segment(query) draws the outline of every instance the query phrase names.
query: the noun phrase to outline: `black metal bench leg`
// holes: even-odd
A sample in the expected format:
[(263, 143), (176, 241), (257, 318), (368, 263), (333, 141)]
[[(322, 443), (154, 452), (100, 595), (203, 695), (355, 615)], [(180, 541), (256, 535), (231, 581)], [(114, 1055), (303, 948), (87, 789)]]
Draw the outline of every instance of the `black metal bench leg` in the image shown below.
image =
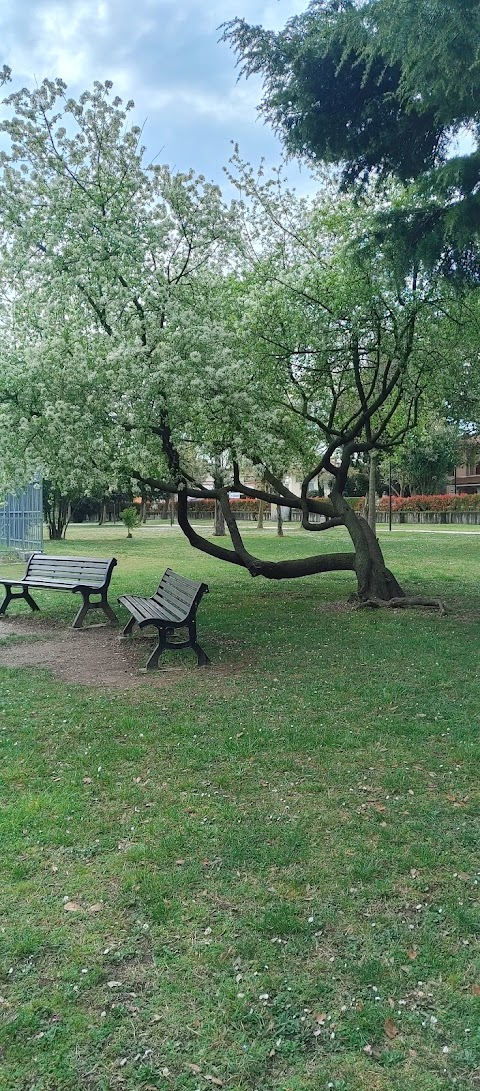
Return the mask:
[(192, 646), (197, 655), (197, 667), (207, 666), (211, 665), (211, 661), (205, 652), (198, 643), (196, 640), (192, 645)]
[(126, 636), (130, 634), (133, 630), (135, 623), (136, 619), (132, 616), (129, 620), (125, 626), (122, 631), (122, 636)]
[(205, 652), (201, 647), (197, 641), (196, 626), (195, 622), (189, 626), (189, 634), (191, 646), (197, 655), (197, 665), (198, 667), (211, 665), (211, 661)]
[(89, 601), (89, 596), (82, 593), (82, 605), (77, 613), (73, 623), (73, 628), (79, 628), (83, 626), (83, 622), (87, 613), (88, 613), (91, 605)]
[(118, 621), (117, 617), (114, 612), (107, 600), (106, 596), (102, 595), (101, 601), (98, 605), (103, 609), (103, 611), (113, 625), (117, 625)]
[(92, 602), (90, 599), (90, 592), (80, 591), (83, 600), (82, 605), (75, 618), (73, 624), (73, 628), (79, 628), (83, 626), (84, 620), (89, 610), (102, 609), (112, 624), (118, 624), (118, 620), (104, 595), (99, 602)]
[(36, 611), (38, 612), (40, 609), (38, 605), (31, 595), (28, 590), (24, 590), (23, 596), (34, 613)]
[(4, 598), (2, 603), (0, 607), (0, 616), (5, 615), (8, 606), (12, 599), (17, 596), (12, 595), (10, 588), (6, 588)]
[(33, 612), (37, 611), (38, 612), (40, 608), (26, 588), (22, 589), (21, 593), (15, 593), (8, 587), (5, 591), (5, 596), (0, 608), (0, 616), (5, 616), (8, 606), (12, 600), (25, 599)]
[(167, 637), (167, 632), (163, 629), (158, 629), (158, 642), (147, 662), (146, 666), (146, 670), (158, 669), (159, 657), (166, 647)]

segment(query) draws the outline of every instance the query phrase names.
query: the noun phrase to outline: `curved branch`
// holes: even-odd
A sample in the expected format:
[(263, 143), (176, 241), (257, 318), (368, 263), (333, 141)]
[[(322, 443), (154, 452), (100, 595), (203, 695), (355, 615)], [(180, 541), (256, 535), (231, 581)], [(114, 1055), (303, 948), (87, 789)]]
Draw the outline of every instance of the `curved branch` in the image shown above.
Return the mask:
[[(131, 471), (130, 476), (139, 483), (144, 484), (157, 491), (175, 494), (179, 491), (179, 487), (178, 483), (169, 482), (151, 477), (146, 477), (136, 471)], [(199, 499), (220, 499), (219, 491), (214, 488), (210, 489), (198, 486), (192, 486), (188, 485), (187, 495)]]
[[(302, 510), (302, 502), (300, 497), (296, 496), (266, 470), (265, 473), (266, 479), (281, 486), (282, 491), (271, 493), (259, 488), (253, 488), (245, 485), (240, 479), (238, 463), (233, 462), (233, 487), (241, 492), (247, 497), (264, 501), (268, 503), (289, 507), (295, 510)], [(311, 514), (322, 514), (327, 518), (335, 513), (329, 500), (308, 498), (308, 508)]]
[(265, 578), (275, 580), (296, 578), (328, 572), (343, 571), (356, 571), (356, 559), (354, 553), (332, 553), (330, 554), (317, 555), (307, 558), (287, 560), (278, 562), (265, 562), (259, 561), (255, 570), (249, 569), (251, 576), (261, 575)]
[(208, 539), (204, 538), (195, 531), (191, 525), (188, 518), (188, 509), (187, 507), (188, 495), (186, 488), (180, 488), (178, 494), (177, 518), (180, 528), (192, 546), (209, 555), (228, 562), (242, 567), (246, 567), (244, 563), (233, 550), (227, 549), (214, 543)]
[(247, 569), (250, 569), (251, 565), (256, 563), (256, 558), (247, 551), (238, 527), (237, 521), (232, 511), (230, 504), (227, 490), (223, 488), (219, 490), (220, 492), (220, 504), (235, 552)]
[(301, 527), (310, 532), (320, 532), (344, 525), (344, 520), (340, 517), (334, 517), (336, 518), (326, 519), (321, 523), (312, 523), (307, 519), (302, 518)]
[(260, 575), (265, 578), (276, 580), (294, 578), (334, 571), (355, 571), (355, 553), (335, 553), (278, 562), (263, 561), (244, 552), (249, 559), (248, 563), (233, 550), (226, 549), (199, 535), (190, 524), (188, 519), (187, 498), (187, 488), (180, 488), (178, 495), (178, 523), (191, 545), (207, 554), (245, 568), (253, 578)]

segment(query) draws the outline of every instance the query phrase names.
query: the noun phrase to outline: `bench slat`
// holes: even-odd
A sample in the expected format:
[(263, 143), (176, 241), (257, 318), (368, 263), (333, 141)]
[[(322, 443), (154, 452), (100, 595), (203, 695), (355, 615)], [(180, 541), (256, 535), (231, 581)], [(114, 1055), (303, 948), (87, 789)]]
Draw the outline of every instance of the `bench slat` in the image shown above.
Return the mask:
[(83, 571), (95, 573), (101, 575), (108, 570), (108, 566), (95, 566), (91, 564), (85, 564), (69, 562), (68, 564), (63, 562), (54, 565), (54, 562), (42, 563), (34, 562), (28, 566), (28, 572), (35, 571), (43, 572), (53, 570), (57, 571), (61, 570), (70, 571)]
[(157, 601), (161, 603), (166, 602), (170, 602), (178, 608), (182, 610), (189, 610), (196, 596), (194, 595), (187, 596), (178, 594), (170, 588), (160, 586), (155, 593), (153, 597), (153, 601)]
[(189, 615), (189, 611), (181, 611), (177, 610), (168, 603), (162, 604), (156, 603), (154, 608), (150, 610), (151, 616), (167, 619), (176, 624), (180, 624), (186, 621)]
[(35, 577), (20, 581), (18, 581), (21, 586), (50, 589), (60, 589), (64, 587), (70, 590), (75, 588), (84, 586), (94, 591), (100, 591), (104, 590), (104, 583), (96, 583), (92, 581), (83, 582), (77, 579), (68, 579), (62, 576), (57, 579), (51, 578)]
[[(140, 616), (157, 618), (161, 620), (171, 621), (173, 625), (179, 624), (186, 619), (186, 613), (171, 608), (168, 603), (164, 605), (147, 599), (137, 599), (133, 596), (129, 601), (129, 608), (135, 609)], [(121, 600), (125, 603), (125, 598)]]
[(158, 620), (172, 623), (172, 627), (180, 626), (185, 619), (185, 615), (173, 614), (169, 609), (164, 609), (157, 604), (153, 605), (150, 600), (124, 596), (118, 600), (121, 604), (126, 606), (129, 610), (138, 619), (145, 620), (150, 619), (154, 621)]
[(70, 568), (39, 568), (35, 566), (30, 569), (26, 578), (61, 578), (64, 576), (73, 579), (82, 578), (95, 580), (97, 582), (103, 582), (106, 573), (95, 570), (87, 570), (80, 567), (75, 569), (72, 565)]
[(152, 600), (154, 602), (158, 602), (161, 606), (166, 605), (170, 606), (174, 609), (183, 614), (188, 613), (191, 608), (196, 596), (192, 596), (188, 599), (181, 599), (172, 594), (170, 590), (163, 589), (156, 592)]
[(103, 570), (93, 569), (87, 569), (82, 566), (71, 566), (67, 567), (63, 566), (59, 567), (32, 566), (26, 574), (26, 578), (33, 575), (43, 576), (65, 574), (69, 574), (73, 576), (83, 575), (89, 578), (94, 578), (98, 581), (104, 579), (107, 573)]
[(101, 558), (101, 556), (57, 556), (52, 556), (51, 553), (32, 553), (31, 559), (29, 559), (28, 564), (32, 564), (33, 560), (39, 563), (49, 564), (53, 561), (58, 561), (60, 565), (63, 562), (67, 563), (71, 561), (75, 564), (88, 564), (99, 565), (107, 568), (111, 561), (111, 558)]
[(105, 581), (92, 580), (79, 575), (71, 574), (67, 575), (62, 573), (58, 575), (43, 576), (38, 573), (22, 581), (18, 581), (27, 585), (46, 586), (55, 586), (60, 583), (65, 583), (72, 587), (89, 587), (95, 590), (103, 590), (105, 586)]
[(48, 556), (42, 556), (34, 555), (29, 562), (29, 567), (67, 567), (83, 567), (100, 571), (108, 568), (108, 562), (95, 563), (93, 560), (86, 559), (80, 557), (75, 559), (66, 559), (62, 557), (55, 558)]
[(29, 572), (25, 578), (27, 583), (32, 583), (33, 579), (50, 580), (53, 584), (58, 579), (66, 579), (73, 584), (96, 584), (100, 585), (105, 583), (105, 574), (98, 575), (97, 573), (91, 574), (82, 571), (76, 572), (67, 568), (63, 568), (59, 573), (54, 570), (43, 572)]
[(171, 575), (169, 575), (164, 577), (164, 581), (168, 586), (175, 587), (188, 593), (198, 585), (196, 581), (192, 581), (185, 579), (178, 579)]
[(171, 569), (167, 569), (166, 573), (164, 574), (163, 581), (167, 581), (170, 585), (177, 585), (186, 589), (192, 589), (190, 588), (201, 586), (201, 581), (194, 581), (186, 577), (180, 576), (172, 571)]
[(195, 598), (194, 594), (189, 595), (183, 594), (166, 585), (160, 585), (152, 596), (154, 600), (163, 599), (177, 603), (179, 606), (188, 608), (194, 599)]
[(167, 580), (168, 584), (175, 585), (188, 591), (189, 591), (195, 588), (198, 589), (202, 586), (202, 581), (194, 581), (182, 576), (179, 576), (170, 569), (168, 569), (163, 578), (163, 580)]

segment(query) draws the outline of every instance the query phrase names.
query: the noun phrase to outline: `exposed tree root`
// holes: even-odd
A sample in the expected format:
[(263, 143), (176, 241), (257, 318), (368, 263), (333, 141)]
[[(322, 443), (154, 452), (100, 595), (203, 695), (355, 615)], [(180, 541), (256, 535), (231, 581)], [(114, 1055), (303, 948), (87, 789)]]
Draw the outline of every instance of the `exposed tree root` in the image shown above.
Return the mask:
[(441, 599), (416, 596), (395, 597), (387, 600), (371, 596), (366, 599), (356, 599), (355, 603), (356, 609), (369, 608), (375, 609), (378, 608), (428, 608), (437, 609), (441, 615), (445, 615), (446, 611), (445, 603)]

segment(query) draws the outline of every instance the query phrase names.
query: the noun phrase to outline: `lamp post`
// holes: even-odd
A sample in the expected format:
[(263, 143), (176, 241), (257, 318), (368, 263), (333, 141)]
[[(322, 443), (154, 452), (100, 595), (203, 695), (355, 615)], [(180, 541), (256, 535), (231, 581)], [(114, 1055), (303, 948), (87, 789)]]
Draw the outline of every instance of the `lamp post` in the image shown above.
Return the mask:
[(391, 459), (390, 455), (389, 462), (389, 531), (392, 532), (392, 476)]

